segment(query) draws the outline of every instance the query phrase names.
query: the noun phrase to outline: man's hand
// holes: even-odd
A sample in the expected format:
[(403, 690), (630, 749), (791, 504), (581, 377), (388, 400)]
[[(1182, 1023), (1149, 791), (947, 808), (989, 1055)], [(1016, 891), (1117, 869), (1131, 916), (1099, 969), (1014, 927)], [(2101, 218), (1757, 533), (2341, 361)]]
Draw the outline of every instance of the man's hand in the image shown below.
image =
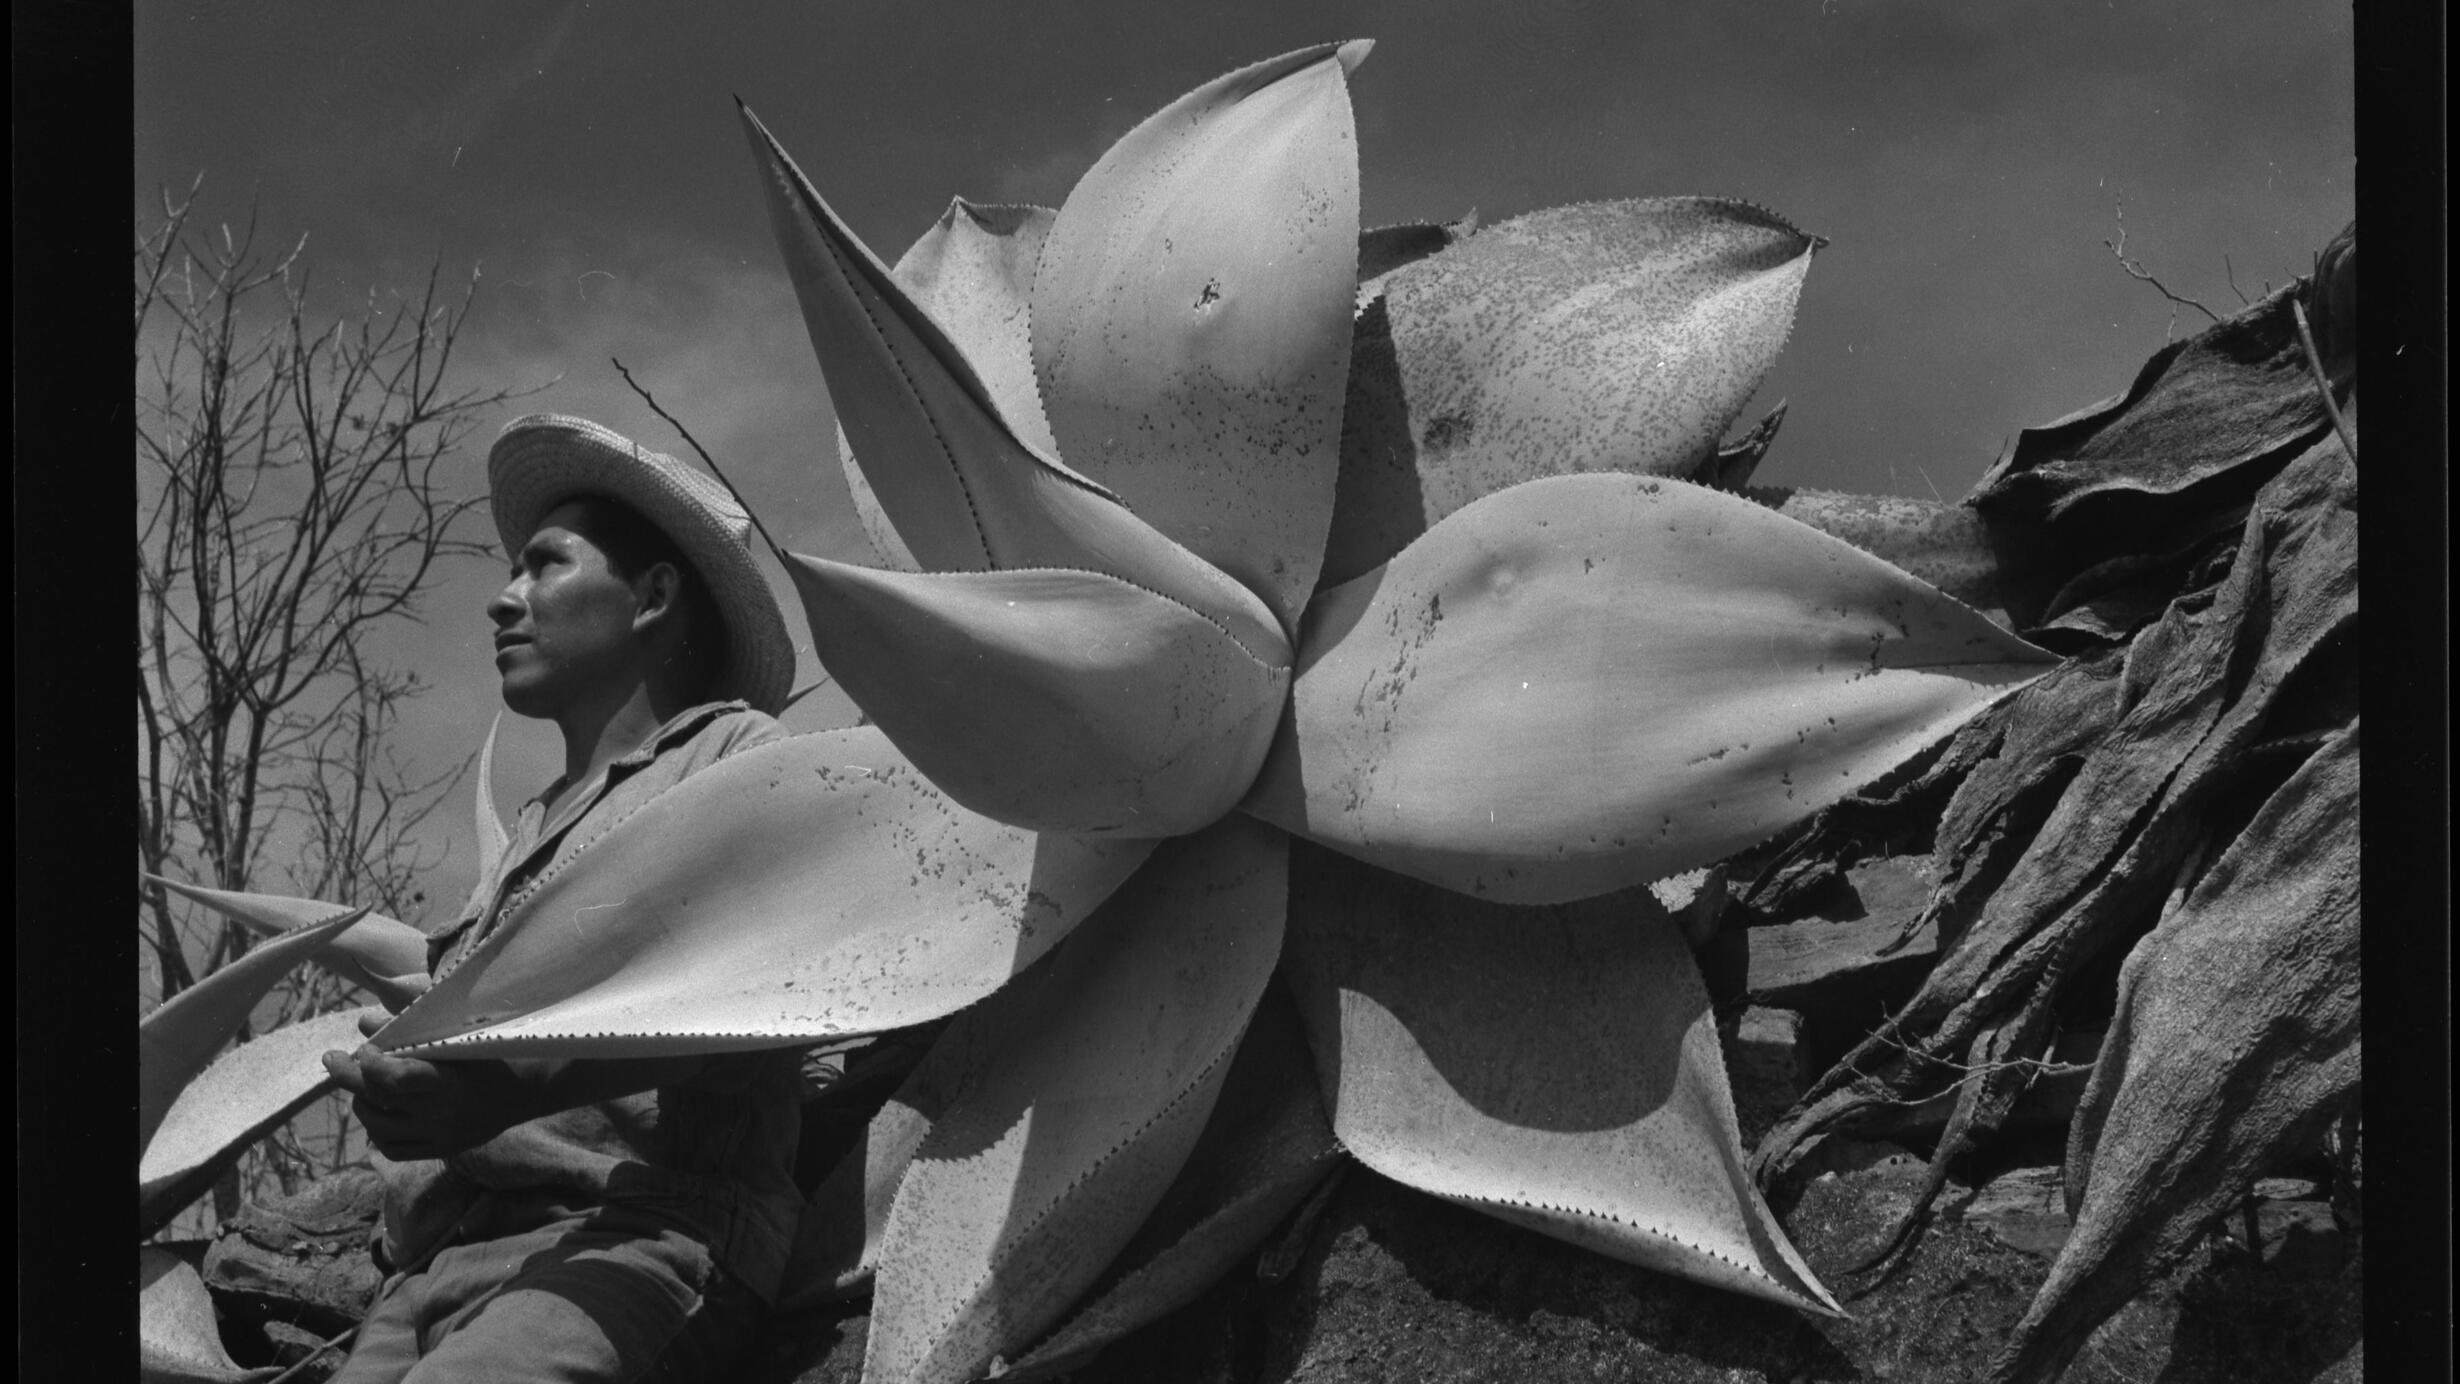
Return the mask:
[[(532, 1059), (511, 1061), (481, 1059), (432, 1062), (386, 1054), (368, 1044), (353, 1052), (327, 1051), (322, 1061), (338, 1083), (354, 1095), (354, 1112), (378, 1150), (394, 1160), (441, 1158), (477, 1146), (513, 1126), (554, 1112), (682, 1082), (699, 1072), (707, 1060), (700, 1056), (611, 1060)], [(390, 1016), (372, 1013), (361, 1020), (362, 1033), (372, 1035)]]
[[(322, 1058), (327, 1069), (354, 1097), (353, 1109), (377, 1149), (394, 1160), (442, 1158), (485, 1142), (505, 1129), (546, 1112), (539, 1108), (538, 1092), (502, 1061), (477, 1060), (436, 1063), (385, 1054), (369, 1044), (352, 1053), (329, 1051)], [(388, 1016), (371, 1015), (361, 1024), (369, 1033)]]

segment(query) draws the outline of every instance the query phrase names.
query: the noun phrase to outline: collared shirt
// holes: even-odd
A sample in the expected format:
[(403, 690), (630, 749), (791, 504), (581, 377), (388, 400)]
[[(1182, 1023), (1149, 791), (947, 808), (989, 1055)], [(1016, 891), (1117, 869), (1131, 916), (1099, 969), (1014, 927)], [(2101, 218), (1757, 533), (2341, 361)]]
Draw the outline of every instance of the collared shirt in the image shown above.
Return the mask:
[[(713, 1056), (699, 1073), (681, 1084), (547, 1115), (442, 1161), (377, 1162), (389, 1182), (386, 1245), (395, 1264), (408, 1264), (448, 1235), (465, 1244), (520, 1233), (597, 1206), (616, 1205), (661, 1217), (708, 1245), (715, 1260), (766, 1300), (773, 1298), (803, 1201), (791, 1178), (800, 1125), (799, 1049)], [(647, 801), (722, 758), (779, 737), (774, 720), (738, 701), (700, 705), (678, 715), (576, 793), (549, 819), (546, 806), (563, 787), (560, 781), (523, 807), (496, 871), (479, 882), (458, 921), (429, 940), (429, 970), (443, 976), (498, 928), (524, 926), (522, 907), (538, 884)]]

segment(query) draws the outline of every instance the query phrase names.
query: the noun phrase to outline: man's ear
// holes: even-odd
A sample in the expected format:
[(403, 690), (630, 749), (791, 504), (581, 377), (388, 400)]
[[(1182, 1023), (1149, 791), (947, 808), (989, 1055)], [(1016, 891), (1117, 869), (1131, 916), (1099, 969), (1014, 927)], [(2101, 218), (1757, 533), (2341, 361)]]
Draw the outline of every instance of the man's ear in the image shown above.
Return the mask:
[(662, 561), (651, 564), (633, 580), (632, 585), (639, 604), (632, 624), (636, 632), (645, 631), (655, 624), (671, 620), (681, 601), (682, 578), (674, 563)]

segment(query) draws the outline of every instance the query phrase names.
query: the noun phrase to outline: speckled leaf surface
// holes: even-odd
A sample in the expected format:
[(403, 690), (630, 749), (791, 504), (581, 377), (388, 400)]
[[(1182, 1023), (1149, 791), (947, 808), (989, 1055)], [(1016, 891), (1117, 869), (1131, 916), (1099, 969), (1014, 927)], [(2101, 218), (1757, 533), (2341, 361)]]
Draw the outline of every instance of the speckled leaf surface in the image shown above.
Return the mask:
[(876, 1272), (888, 1218), (899, 1184), (947, 1099), (941, 1084), (959, 1075), (926, 1062), (916, 1069), (867, 1124), (863, 1139), (847, 1152), (807, 1198), (776, 1304), (781, 1313), (862, 1291)]
[(1298, 1205), (1341, 1163), (1343, 1156), (1316, 1090), (1310, 1054), (1294, 1007), (1280, 987), (1269, 988), (1233, 1060), (1214, 1110), (1185, 1165), (1150, 1217), (1076, 1312), (1001, 1377), (1018, 1380), (1046, 1378), (1078, 1368), (1104, 1346), (1192, 1302), (1258, 1250)]
[(331, 905), (317, 905), (331, 914), (322, 921), (291, 929), (259, 945), (210, 974), (142, 1017), (139, 1022), (139, 1068), (138, 1147), (142, 1150), (152, 1140), (173, 1102), (240, 1028), (256, 1005), (293, 967), (306, 960), (341, 931), (366, 916), (366, 908), (331, 911)]
[(1184, 96), (1123, 136), (1079, 182), (1053, 224), (1034, 285), (1030, 320), (1035, 371), (1060, 453), (1072, 466), (1112, 489), (1157, 527), (1262, 595), (1290, 628), (1315, 584), (1335, 480), (1357, 270), (1358, 176), (1356, 137), (1344, 75), (1370, 47), (1361, 42), (1312, 47), (1229, 73)]
[(1471, 894), (1524, 904), (1578, 899), (1713, 862), (1825, 806), (1928, 744), (2056, 661), (1900, 570), (1746, 500), (1682, 482), (1613, 474), (1539, 480), (1487, 498), (1452, 516), (1384, 567), (1320, 595), (1309, 616), (1291, 715), (1245, 808), (1296, 833), (1392, 869)]
[(139, 1321), (139, 1367), (141, 1384), (256, 1384), (281, 1374), (279, 1367), (242, 1368), (232, 1361), (222, 1343), (211, 1298), (196, 1270), (170, 1251), (148, 1246), (140, 1248)]
[(1260, 649), (1246, 646), (1199, 611), (1109, 576), (1075, 570), (916, 574), (877, 571), (797, 555), (786, 564), (809, 619), (815, 653), (843, 688), (934, 783), (960, 804), (1001, 821), (1035, 829), (1101, 835), (1162, 836), (1194, 831), (1228, 812), (1245, 792), (1273, 739), (1289, 681), (1290, 653), (1274, 630)]
[[(978, 205), (958, 196), (935, 223), (891, 268), (892, 278), (943, 327), (975, 369), (998, 410), (1023, 440), (1047, 453), (1057, 454), (1032, 372), (1027, 316), (1031, 287), (1045, 238), (1056, 213), (1048, 208), (1018, 205)], [(840, 427), (838, 431), (839, 454), (859, 521), (884, 565), (893, 570), (921, 570), (881, 508)]]
[(225, 1053), (182, 1091), (141, 1153), (138, 1177), (141, 1227), (146, 1234), (166, 1223), (210, 1185), (242, 1152), (333, 1084), (320, 1059), (327, 1050), (353, 1051), (361, 1045), (360, 1018), (385, 1011), (371, 1007), (321, 1015), (266, 1033)]
[[(309, 959), (346, 981), (363, 988), (392, 1007), (405, 1005), (426, 987), (426, 935), (416, 928), (386, 916), (370, 913), (309, 953)], [(211, 889), (147, 874), (148, 879), (270, 938), (332, 919), (341, 906), (304, 898)]]
[(1745, 1168), (1708, 997), (1674, 921), (1641, 890), (1565, 905), (1525, 909), (1477, 901), (1303, 847), (1294, 848), (1286, 971), (1306, 1024), (1338, 1138), (1366, 1166), (1406, 1184), (1616, 1258), (1815, 1312), (1839, 1310), (1769, 1215)]
[(863, 1377), (872, 1384), (967, 1380), (1045, 1332), (1107, 1267), (1172, 1184), (1210, 1113), (1239, 1039), (1265, 987), (1279, 949), (1286, 894), (1286, 849), (1281, 838), (1257, 824), (1235, 817), (1161, 846), (1150, 863), (1043, 965), (952, 1022), (924, 1063), (949, 1098), (902, 1180), (885, 1231)]
[(1325, 561), (1326, 580), (1344, 580), (1388, 558), (1415, 535), (1473, 501), (1530, 478), (1605, 470), (1691, 477), (1713, 453), (1785, 343), (1817, 240), (1758, 207), (1713, 198), (1671, 198), (1594, 203), (1548, 209), (1489, 226), (1385, 279), (1381, 306), (1362, 318), (1342, 446), (1341, 504)]
[(1148, 843), (1091, 841), (1006, 827), (951, 803), (874, 728), (789, 737), (727, 757), (602, 828), (579, 852), (510, 901), (498, 930), (375, 1037), (378, 1047), (420, 1056), (635, 1056), (746, 1049), (905, 1026), (947, 1014), (988, 994), (1041, 955), (1125, 879), (1150, 851)]

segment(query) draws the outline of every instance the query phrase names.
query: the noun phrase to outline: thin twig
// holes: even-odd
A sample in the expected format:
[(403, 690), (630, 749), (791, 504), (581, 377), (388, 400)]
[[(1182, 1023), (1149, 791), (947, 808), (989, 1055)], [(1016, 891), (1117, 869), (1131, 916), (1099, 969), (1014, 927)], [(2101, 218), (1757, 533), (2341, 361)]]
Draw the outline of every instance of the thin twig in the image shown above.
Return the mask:
[(782, 564), (788, 555), (769, 533), (740, 491), (735, 487), (688, 429), (659, 405), (649, 391), (638, 383), (619, 358), (609, 357), (630, 387), (647, 403), (650, 408), (679, 432), (744, 511), (763, 540)]
[(2353, 466), (2357, 465), (2357, 452), (2354, 439), (2337, 404), (2325, 372), (2302, 305), (2292, 299), (2291, 307), (2299, 337), (2325, 409)]
[(2104, 240), (2105, 247), (2110, 248), (2124, 270), (2131, 276), (2151, 285), (2173, 305), (2169, 329), (2165, 334), (2165, 341), (2174, 332), (2177, 306), (2194, 307), (2216, 325), (2221, 321), (2219, 316), (2199, 301), (2176, 294), (2144, 267), (2141, 261), (2124, 254), (2126, 231), (2123, 222), (2123, 196), (2118, 199), (2116, 212), (2117, 234), (2115, 240)]

